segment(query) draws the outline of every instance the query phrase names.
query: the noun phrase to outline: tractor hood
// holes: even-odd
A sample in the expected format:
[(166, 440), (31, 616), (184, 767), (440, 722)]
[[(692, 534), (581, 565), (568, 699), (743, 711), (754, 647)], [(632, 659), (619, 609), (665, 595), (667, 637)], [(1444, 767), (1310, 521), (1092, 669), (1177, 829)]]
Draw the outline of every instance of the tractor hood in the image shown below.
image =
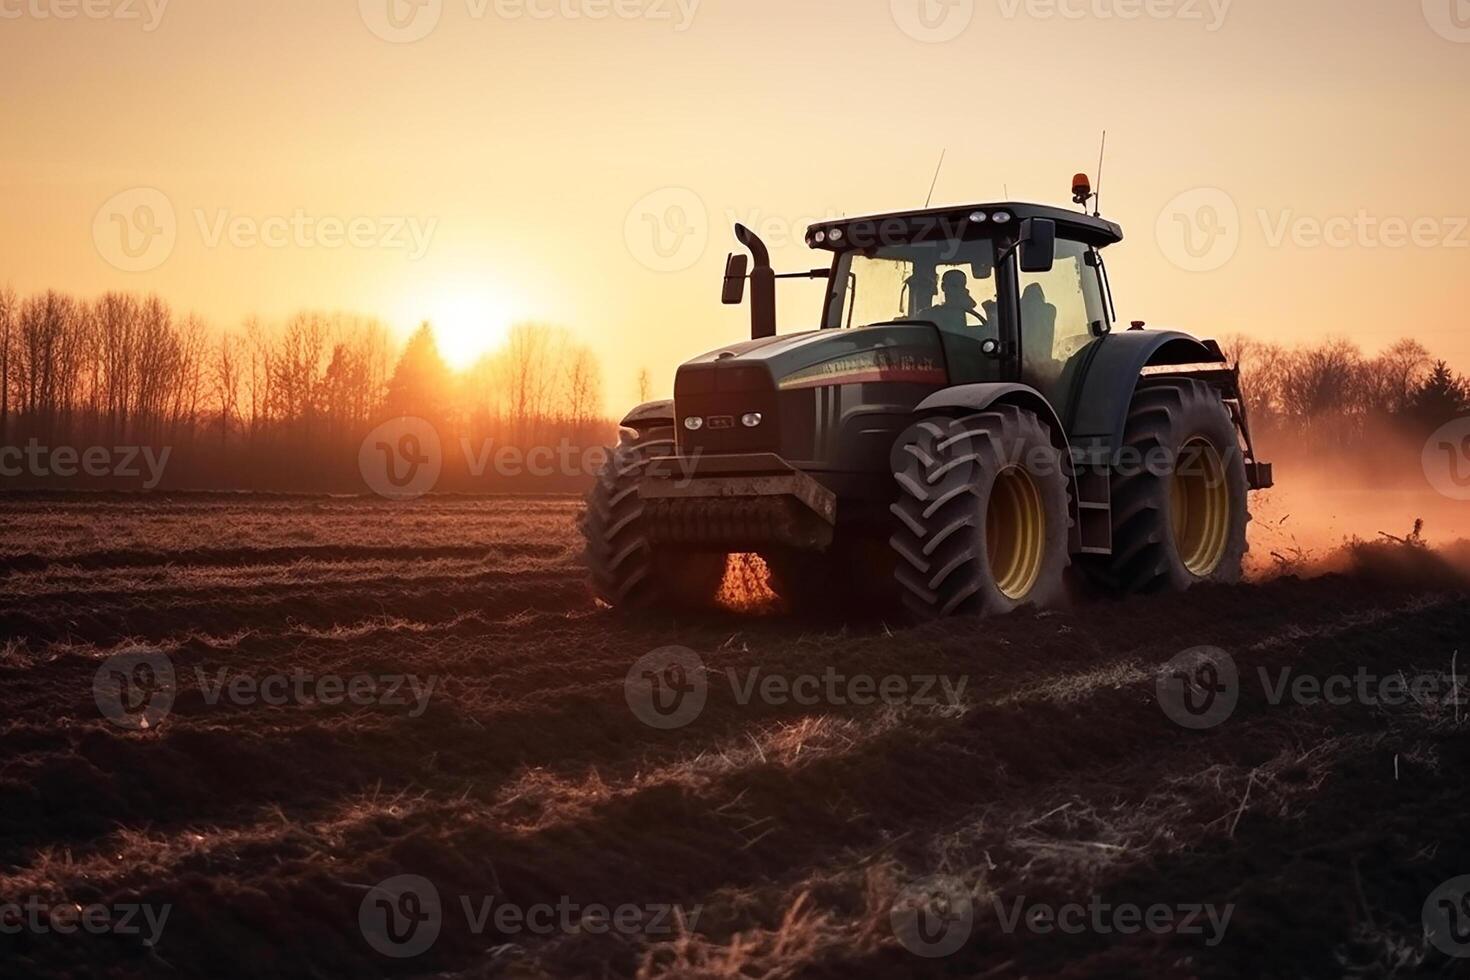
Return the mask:
[(903, 323), (851, 329), (832, 329), (729, 344), (689, 361), (679, 370), (674, 387), (678, 445), (682, 454), (774, 453), (806, 470), (876, 471), (883, 466), (896, 429), (906, 424), (909, 409), (931, 391), (946, 386), (949, 375), (939, 329), (929, 323)]
[(690, 360), (678, 372), (675, 395), (774, 388), (784, 390), (859, 382), (898, 382), (944, 384), (947, 376), (939, 333), (932, 325), (915, 323), (842, 330), (821, 330), (729, 344)]

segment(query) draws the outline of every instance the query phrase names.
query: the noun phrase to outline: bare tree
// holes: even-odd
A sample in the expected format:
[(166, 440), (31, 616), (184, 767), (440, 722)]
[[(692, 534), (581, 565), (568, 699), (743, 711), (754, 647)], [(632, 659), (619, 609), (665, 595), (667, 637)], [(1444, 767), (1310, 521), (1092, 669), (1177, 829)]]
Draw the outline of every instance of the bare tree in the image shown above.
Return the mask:
[(595, 356), (589, 348), (579, 345), (570, 352), (566, 374), (566, 407), (567, 421), (574, 432), (580, 432), (600, 414), (602, 398), (602, 385), (601, 370)]
[(212, 373), (216, 402), (219, 408), (221, 444), (227, 444), (232, 420), (239, 412), (239, 392), (241, 380), (241, 359), (240, 352), (243, 345), (239, 338), (229, 333), (221, 333), (216, 347)]
[(12, 368), (11, 355), (18, 311), (18, 300), (13, 290), (8, 287), (0, 290), (0, 443), (8, 439), (10, 424), (10, 381)]

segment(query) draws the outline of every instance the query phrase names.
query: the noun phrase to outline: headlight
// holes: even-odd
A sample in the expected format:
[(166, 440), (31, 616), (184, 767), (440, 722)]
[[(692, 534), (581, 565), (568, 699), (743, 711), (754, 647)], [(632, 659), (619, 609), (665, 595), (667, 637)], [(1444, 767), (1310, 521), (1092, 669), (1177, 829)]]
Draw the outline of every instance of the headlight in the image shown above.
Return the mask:
[(705, 420), (701, 417), (689, 417), (684, 420), (684, 427), (690, 431), (697, 431), (703, 428)]
[(748, 428), (755, 428), (760, 426), (763, 421), (763, 417), (761, 413), (748, 413), (743, 415), (741, 421), (744, 426)]

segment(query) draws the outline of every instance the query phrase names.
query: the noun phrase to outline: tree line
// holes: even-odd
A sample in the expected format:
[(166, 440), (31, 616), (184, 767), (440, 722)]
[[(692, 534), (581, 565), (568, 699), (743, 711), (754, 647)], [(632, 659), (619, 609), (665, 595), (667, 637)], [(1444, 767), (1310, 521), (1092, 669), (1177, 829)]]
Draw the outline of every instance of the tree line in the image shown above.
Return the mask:
[[(159, 297), (109, 293), (89, 302), (55, 291), (26, 296), (0, 289), (0, 445), (16, 447), (169, 447), (168, 487), (276, 490), (363, 490), (357, 457), (364, 437), (386, 419), (415, 415), (433, 424), (446, 456), (444, 489), (496, 489), (496, 474), (470, 476), (459, 464), (487, 444), (529, 446), (547, 442), (597, 446), (608, 440), (612, 426), (603, 420), (603, 373), (594, 354), (562, 327), (527, 322), (513, 327), (505, 344), (464, 371), (452, 371), (443, 360), (427, 322), (402, 346), (381, 321), (349, 314), (301, 312), (274, 323), (252, 317), (233, 329), (217, 330), (197, 315), (177, 312)], [(52, 473), (14, 472), (13, 461), (0, 486), (117, 486), (115, 477), (58, 481)], [(580, 474), (569, 474), (568, 487), (578, 484)]]
[(1292, 348), (1236, 336), (1224, 345), (1228, 357), (1240, 366), (1253, 428), (1263, 446), (1263, 455), (1322, 461), (1331, 459), (1343, 467), (1372, 470), (1385, 480), (1399, 474), (1412, 481), (1419, 476), (1418, 456), (1430, 435), (1443, 425), (1470, 412), (1470, 381), (1432, 354), (1416, 339), (1402, 339), (1377, 355), (1367, 355), (1353, 342), (1339, 338)]

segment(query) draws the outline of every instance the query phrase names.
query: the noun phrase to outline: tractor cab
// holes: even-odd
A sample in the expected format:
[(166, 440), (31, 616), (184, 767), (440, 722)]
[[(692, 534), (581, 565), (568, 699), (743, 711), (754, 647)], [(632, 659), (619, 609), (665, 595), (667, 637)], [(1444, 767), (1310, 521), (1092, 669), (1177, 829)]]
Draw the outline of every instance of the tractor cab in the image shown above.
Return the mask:
[(834, 253), (822, 322), (823, 329), (860, 329), (904, 323), (929, 323), (939, 329), (952, 384), (1019, 382), (1034, 388), (1063, 410), (1093, 342), (1110, 333), (1115, 319), (1101, 249), (1122, 240), (1122, 230), (1110, 221), (1061, 209), (1021, 203), (1000, 203), (876, 216), (814, 226), (808, 234), (808, 245)]

